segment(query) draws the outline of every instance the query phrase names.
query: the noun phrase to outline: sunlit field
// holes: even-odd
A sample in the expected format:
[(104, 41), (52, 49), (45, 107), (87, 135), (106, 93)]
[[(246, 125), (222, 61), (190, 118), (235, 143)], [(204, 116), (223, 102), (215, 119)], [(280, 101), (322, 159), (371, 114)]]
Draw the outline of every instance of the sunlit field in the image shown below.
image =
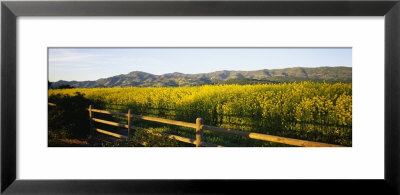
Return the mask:
[[(352, 146), (352, 83), (344, 83), (296, 82), (294, 83), (242, 85), (207, 85), (191, 87), (152, 87), (98, 88), (49, 89), (49, 102), (60, 103), (64, 97), (69, 97), (80, 96), (88, 101), (81, 105), (92, 104), (96, 108), (122, 112), (126, 113), (128, 109), (132, 109), (133, 113), (143, 115), (189, 122), (194, 123), (197, 117), (204, 118), (204, 124), (226, 128), (306, 140), (348, 146)], [(286, 145), (246, 139), (242, 137), (221, 134), (205, 131), (204, 141), (227, 146), (284, 146)], [(134, 125), (142, 128), (146, 128), (191, 138), (195, 136), (194, 130), (170, 125), (162, 125), (143, 121), (135, 120)], [(136, 141), (144, 141), (155, 146), (169, 146), (167, 141), (153, 141), (157, 138), (146, 136), (144, 132), (137, 130)], [(172, 143), (173, 146), (186, 146), (178, 143)], [(122, 118), (113, 118), (117, 120), (125, 120)]]

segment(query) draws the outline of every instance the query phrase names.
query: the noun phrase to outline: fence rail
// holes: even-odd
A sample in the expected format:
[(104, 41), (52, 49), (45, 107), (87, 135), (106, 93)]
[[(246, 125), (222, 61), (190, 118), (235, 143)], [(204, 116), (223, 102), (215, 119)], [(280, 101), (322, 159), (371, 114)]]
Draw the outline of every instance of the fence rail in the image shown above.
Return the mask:
[[(144, 131), (148, 133), (153, 135), (165, 137), (179, 141), (191, 144), (196, 144), (196, 140), (179, 136), (160, 132), (156, 132), (149, 129), (145, 129)], [(211, 143), (203, 142), (202, 141), (201, 146), (212, 147), (223, 147), (223, 146)]]
[(128, 137), (124, 135), (119, 134), (104, 130), (97, 128), (95, 129), (96, 131), (97, 132), (111, 136), (118, 138), (124, 139), (128, 139)]
[[(221, 147), (223, 146), (212, 143), (208, 143), (203, 141), (203, 131), (207, 130), (220, 133), (231, 134), (258, 140), (285, 144), (294, 146), (307, 147), (344, 147), (339, 145), (316, 142), (283, 137), (265, 134), (248, 132), (224, 128), (207, 125), (203, 124), (202, 118), (197, 118), (196, 123), (192, 123), (161, 118), (132, 114), (132, 112), (129, 108), (128, 113), (114, 112), (110, 111), (95, 109), (94, 110), (91, 105), (88, 109), (90, 118), (91, 125), (94, 131), (104, 134), (119, 138), (125, 139), (129, 139), (131, 129), (136, 129), (137, 127), (133, 126), (131, 119), (134, 118), (166, 124), (168, 124), (196, 129), (196, 140), (192, 139), (160, 132), (155, 132), (145, 128), (145, 132), (155, 135), (165, 137), (187, 143), (196, 145), (196, 147), (202, 146), (211, 147)], [(96, 118), (93, 118), (93, 112), (105, 114), (123, 116), (128, 118), (128, 124), (117, 123)], [(96, 122), (128, 129), (128, 134), (127, 136), (96, 128), (94, 128), (93, 122)], [(54, 104), (49, 102), (49, 106), (57, 106)]]
[(109, 121), (104, 120), (95, 118), (92, 118), (93, 121), (96, 122), (105, 124), (113, 126), (120, 127), (128, 128), (128, 125), (120, 123)]
[(117, 115), (127, 117), (128, 115), (129, 114), (116, 112), (102, 110), (94, 109), (92, 107), (91, 111), (94, 112), (106, 114)]
[(203, 129), (223, 133), (237, 135), (250, 138), (251, 139), (274, 142), (279, 143), (296, 146), (309, 147), (341, 147), (340, 145), (326, 144), (327, 143), (315, 142), (309, 141), (282, 137), (276, 136), (257, 133), (247, 132), (236, 130), (227, 129), (223, 128), (205, 125), (203, 125)]

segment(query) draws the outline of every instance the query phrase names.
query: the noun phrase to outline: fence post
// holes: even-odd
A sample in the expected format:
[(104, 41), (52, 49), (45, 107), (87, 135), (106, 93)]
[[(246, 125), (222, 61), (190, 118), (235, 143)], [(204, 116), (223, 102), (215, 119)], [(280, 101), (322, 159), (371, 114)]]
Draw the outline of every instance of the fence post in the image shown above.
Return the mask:
[(203, 131), (202, 127), (203, 119), (201, 118), (197, 118), (196, 121), (196, 147), (200, 147), (200, 146), (203, 141)]
[(129, 140), (130, 132), (132, 123), (131, 119), (132, 121), (132, 113), (131, 109), (128, 109), (128, 113), (127, 117), (128, 123), (128, 133), (127, 140)]
[(93, 119), (92, 110), (92, 105), (90, 105), (88, 110), (89, 112), (90, 131), (91, 136), (93, 137), (94, 133), (93, 121), (92, 117)]

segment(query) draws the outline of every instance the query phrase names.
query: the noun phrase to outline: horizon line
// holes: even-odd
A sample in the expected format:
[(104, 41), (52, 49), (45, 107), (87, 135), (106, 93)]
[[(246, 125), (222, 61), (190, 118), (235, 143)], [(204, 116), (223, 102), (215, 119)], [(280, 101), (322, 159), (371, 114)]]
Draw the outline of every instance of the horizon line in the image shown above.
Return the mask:
[[(162, 74), (155, 74), (148, 72), (137, 70), (139, 71), (132, 71), (125, 74), (118, 74), (113, 76), (107, 77), (104, 78), (104, 77), (93, 80), (65, 80), (61, 79), (57, 81), (50, 81), (48, 78), (48, 81), (53, 82), (65, 81), (70, 82), (81, 82), (96, 81), (100, 79), (105, 79), (121, 75), (125, 75), (134, 72), (141, 72), (157, 76), (159, 76), (176, 73), (189, 75), (204, 74), (212, 73), (222, 71), (238, 71), (247, 72), (265, 70), (279, 70), (297, 68), (312, 68), (310, 69), (322, 68), (326, 67), (327, 68), (335, 68), (339, 67), (348, 68), (352, 68), (352, 66), (325, 66), (313, 67), (299, 66), (295, 66), (293, 67), (284, 68), (270, 69), (265, 69), (247, 70), (220, 70), (209, 72), (191, 73), (173, 72), (166, 73)], [(49, 79), (49, 74), (48, 77)]]

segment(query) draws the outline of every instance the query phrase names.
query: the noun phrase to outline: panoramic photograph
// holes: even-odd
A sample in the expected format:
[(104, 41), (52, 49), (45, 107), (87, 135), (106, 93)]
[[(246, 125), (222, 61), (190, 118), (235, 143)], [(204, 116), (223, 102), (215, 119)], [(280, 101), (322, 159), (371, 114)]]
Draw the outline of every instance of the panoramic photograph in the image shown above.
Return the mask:
[(352, 147), (352, 48), (242, 48), (238, 47), (182, 48), (155, 48), (151, 47), (135, 48), (75, 48), (49, 47), (48, 55), (48, 147)]

